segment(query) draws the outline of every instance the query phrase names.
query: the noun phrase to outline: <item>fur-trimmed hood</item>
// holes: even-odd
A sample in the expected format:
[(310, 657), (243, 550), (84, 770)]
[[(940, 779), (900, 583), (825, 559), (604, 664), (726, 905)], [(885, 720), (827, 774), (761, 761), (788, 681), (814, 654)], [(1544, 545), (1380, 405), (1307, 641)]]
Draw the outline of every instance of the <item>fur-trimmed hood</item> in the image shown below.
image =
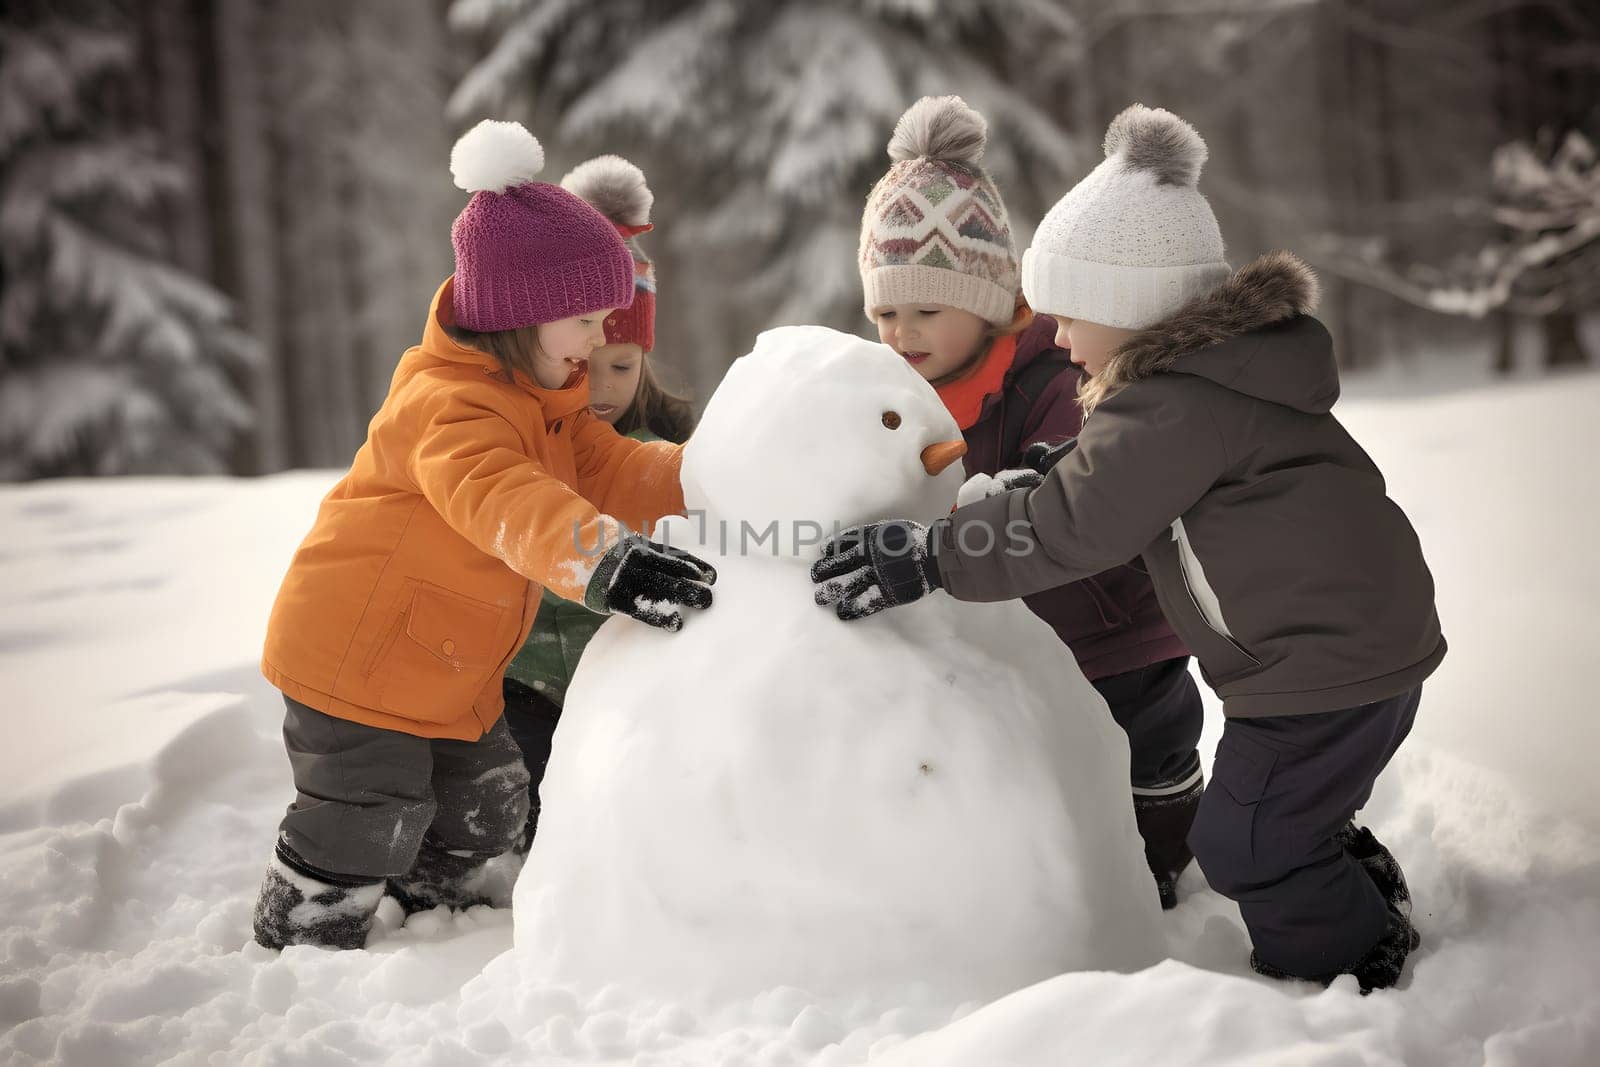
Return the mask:
[(1102, 373), (1085, 381), (1079, 397), (1086, 412), (1129, 383), (1160, 373), (1186, 374), (1206, 378), (1233, 391), (1314, 414), (1328, 413), (1339, 396), (1338, 375), (1330, 335), (1312, 315), (1321, 291), (1315, 275), (1298, 257), (1286, 252), (1272, 252), (1244, 266), (1207, 295), (1195, 299), (1165, 319), (1135, 334), (1114, 352)]

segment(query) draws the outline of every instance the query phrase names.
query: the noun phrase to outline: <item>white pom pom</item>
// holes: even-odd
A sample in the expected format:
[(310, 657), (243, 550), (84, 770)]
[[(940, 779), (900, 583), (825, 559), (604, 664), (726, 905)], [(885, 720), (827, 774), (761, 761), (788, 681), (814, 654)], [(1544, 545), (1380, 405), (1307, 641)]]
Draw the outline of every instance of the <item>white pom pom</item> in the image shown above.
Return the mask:
[(925, 157), (975, 167), (979, 165), (986, 145), (987, 121), (958, 96), (924, 97), (911, 106), (898, 121), (888, 147), (891, 160), (900, 161)]
[(534, 136), (518, 122), (483, 120), (462, 136), (455, 144), (451, 152), (450, 167), (455, 185), (468, 192), (487, 191), (502, 193), (508, 188), (531, 181), (543, 168), (545, 160), (542, 147)]
[(617, 155), (603, 155), (580, 164), (560, 180), (562, 187), (585, 201), (616, 225), (636, 227), (648, 224), (654, 197), (639, 166)]
[(1208, 155), (1207, 146), (1193, 126), (1167, 110), (1134, 104), (1117, 115), (1108, 128), (1103, 148), (1108, 158), (1121, 154), (1127, 169), (1148, 171), (1156, 175), (1158, 183), (1179, 186), (1195, 186)]

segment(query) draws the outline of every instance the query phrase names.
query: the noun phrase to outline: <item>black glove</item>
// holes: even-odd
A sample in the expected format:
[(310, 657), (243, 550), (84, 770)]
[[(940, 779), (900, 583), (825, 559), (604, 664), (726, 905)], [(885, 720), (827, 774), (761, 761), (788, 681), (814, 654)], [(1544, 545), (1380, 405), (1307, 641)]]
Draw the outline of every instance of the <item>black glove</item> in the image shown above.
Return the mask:
[(1077, 446), (1077, 438), (1073, 437), (1058, 443), (1035, 442), (1025, 449), (1023, 455), (1023, 465), (1045, 476), (1054, 466)]
[(1021, 489), (1034, 489), (1044, 482), (1044, 475), (1035, 469), (1008, 469), (997, 472), (992, 478), (991, 483), (985, 491), (985, 498)]
[(819, 606), (834, 606), (838, 618), (848, 621), (863, 618), (889, 607), (910, 603), (942, 585), (937, 564), (929, 550), (929, 529), (910, 520), (894, 520), (851, 527), (824, 544), (822, 555), (811, 567), (811, 577), (816, 586), (813, 597)]
[(653, 626), (672, 631), (681, 630), (684, 618), (678, 608), (689, 607), (703, 610), (712, 604), (711, 586), (716, 580), (716, 572), (709, 564), (686, 552), (648, 540), (637, 534), (627, 534), (602, 556), (586, 588), (584, 604), (595, 612), (625, 614)]

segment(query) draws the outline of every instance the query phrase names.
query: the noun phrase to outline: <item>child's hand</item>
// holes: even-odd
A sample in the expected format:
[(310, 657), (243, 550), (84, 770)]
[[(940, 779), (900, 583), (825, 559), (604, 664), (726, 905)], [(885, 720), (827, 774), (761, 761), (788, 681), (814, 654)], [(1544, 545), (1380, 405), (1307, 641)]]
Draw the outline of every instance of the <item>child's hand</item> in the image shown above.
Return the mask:
[(833, 605), (838, 618), (847, 621), (863, 618), (888, 608), (915, 601), (933, 589), (943, 587), (936, 563), (928, 549), (930, 531), (920, 524), (905, 519), (867, 524), (847, 529), (824, 545), (822, 557), (811, 567), (815, 602), (821, 606)]
[(1026, 466), (1044, 476), (1063, 458), (1077, 446), (1077, 438), (1073, 437), (1058, 443), (1034, 442), (1023, 452), (1023, 461)]
[(680, 608), (706, 609), (713, 603), (710, 586), (716, 582), (715, 568), (691, 554), (629, 533), (602, 556), (585, 592), (585, 605), (596, 612), (624, 614), (667, 631), (679, 631), (684, 623)]
[(957, 496), (959, 505), (1021, 489), (1033, 489), (1041, 485), (1052, 467), (1076, 447), (1077, 438), (1070, 438), (1058, 443), (1035, 442), (1026, 448), (1021, 459), (1024, 467), (999, 471), (983, 484), (981, 497), (969, 491), (967, 486), (963, 486), (963, 496)]
[(1010, 469), (1000, 471), (994, 477), (984, 496), (993, 496), (1020, 489), (1031, 489), (1043, 484), (1044, 474), (1037, 469)]
[(981, 473), (973, 475), (959, 488), (956, 499), (956, 507), (963, 507), (994, 496), (1020, 489), (1032, 489), (1043, 483), (1043, 475), (1032, 469), (1009, 469), (990, 475)]

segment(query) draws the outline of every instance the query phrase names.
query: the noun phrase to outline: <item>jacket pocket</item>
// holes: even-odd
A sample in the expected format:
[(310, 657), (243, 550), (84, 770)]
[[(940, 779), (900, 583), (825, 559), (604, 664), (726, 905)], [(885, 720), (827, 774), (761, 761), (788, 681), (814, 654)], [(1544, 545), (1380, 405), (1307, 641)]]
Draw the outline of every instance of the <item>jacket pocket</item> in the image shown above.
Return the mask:
[(1275, 752), (1249, 738), (1225, 730), (1219, 741), (1213, 766), (1213, 780), (1230, 794), (1236, 803), (1250, 805), (1257, 803), (1264, 795), (1277, 757)]
[(1236, 724), (1229, 723), (1218, 743), (1212, 768), (1211, 783), (1190, 832), (1190, 843), (1208, 878), (1225, 892), (1259, 882), (1265, 876), (1268, 862), (1274, 853), (1271, 820), (1258, 820), (1258, 810), (1272, 776), (1277, 757), (1274, 751), (1239, 733)]
[(372, 681), (384, 710), (418, 721), (436, 723), (451, 722), (466, 715), (494, 669), (506, 658), (501, 629), (506, 610), (419, 580), (400, 621), (398, 631), (374, 669)]
[[(1180, 519), (1172, 525), (1173, 552), (1184, 589), (1195, 617), (1204, 626), (1208, 640), (1205, 647), (1192, 649), (1201, 659), (1210, 681), (1221, 683), (1260, 667), (1260, 661), (1232, 636), (1221, 622), (1220, 606), (1202, 573), (1191, 574), (1191, 565), (1186, 556), (1194, 559), (1194, 568), (1199, 568), (1198, 558), (1194, 556)], [(1197, 582), (1205, 585), (1212, 611), (1207, 611), (1202, 604)]]
[(1232, 637), (1216, 629), (1205, 618), (1194, 598), (1193, 593), (1189, 590), (1190, 605), (1202, 628), (1202, 633), (1196, 637), (1186, 637), (1185, 642), (1199, 659), (1208, 682), (1217, 687), (1260, 668), (1261, 662)]

